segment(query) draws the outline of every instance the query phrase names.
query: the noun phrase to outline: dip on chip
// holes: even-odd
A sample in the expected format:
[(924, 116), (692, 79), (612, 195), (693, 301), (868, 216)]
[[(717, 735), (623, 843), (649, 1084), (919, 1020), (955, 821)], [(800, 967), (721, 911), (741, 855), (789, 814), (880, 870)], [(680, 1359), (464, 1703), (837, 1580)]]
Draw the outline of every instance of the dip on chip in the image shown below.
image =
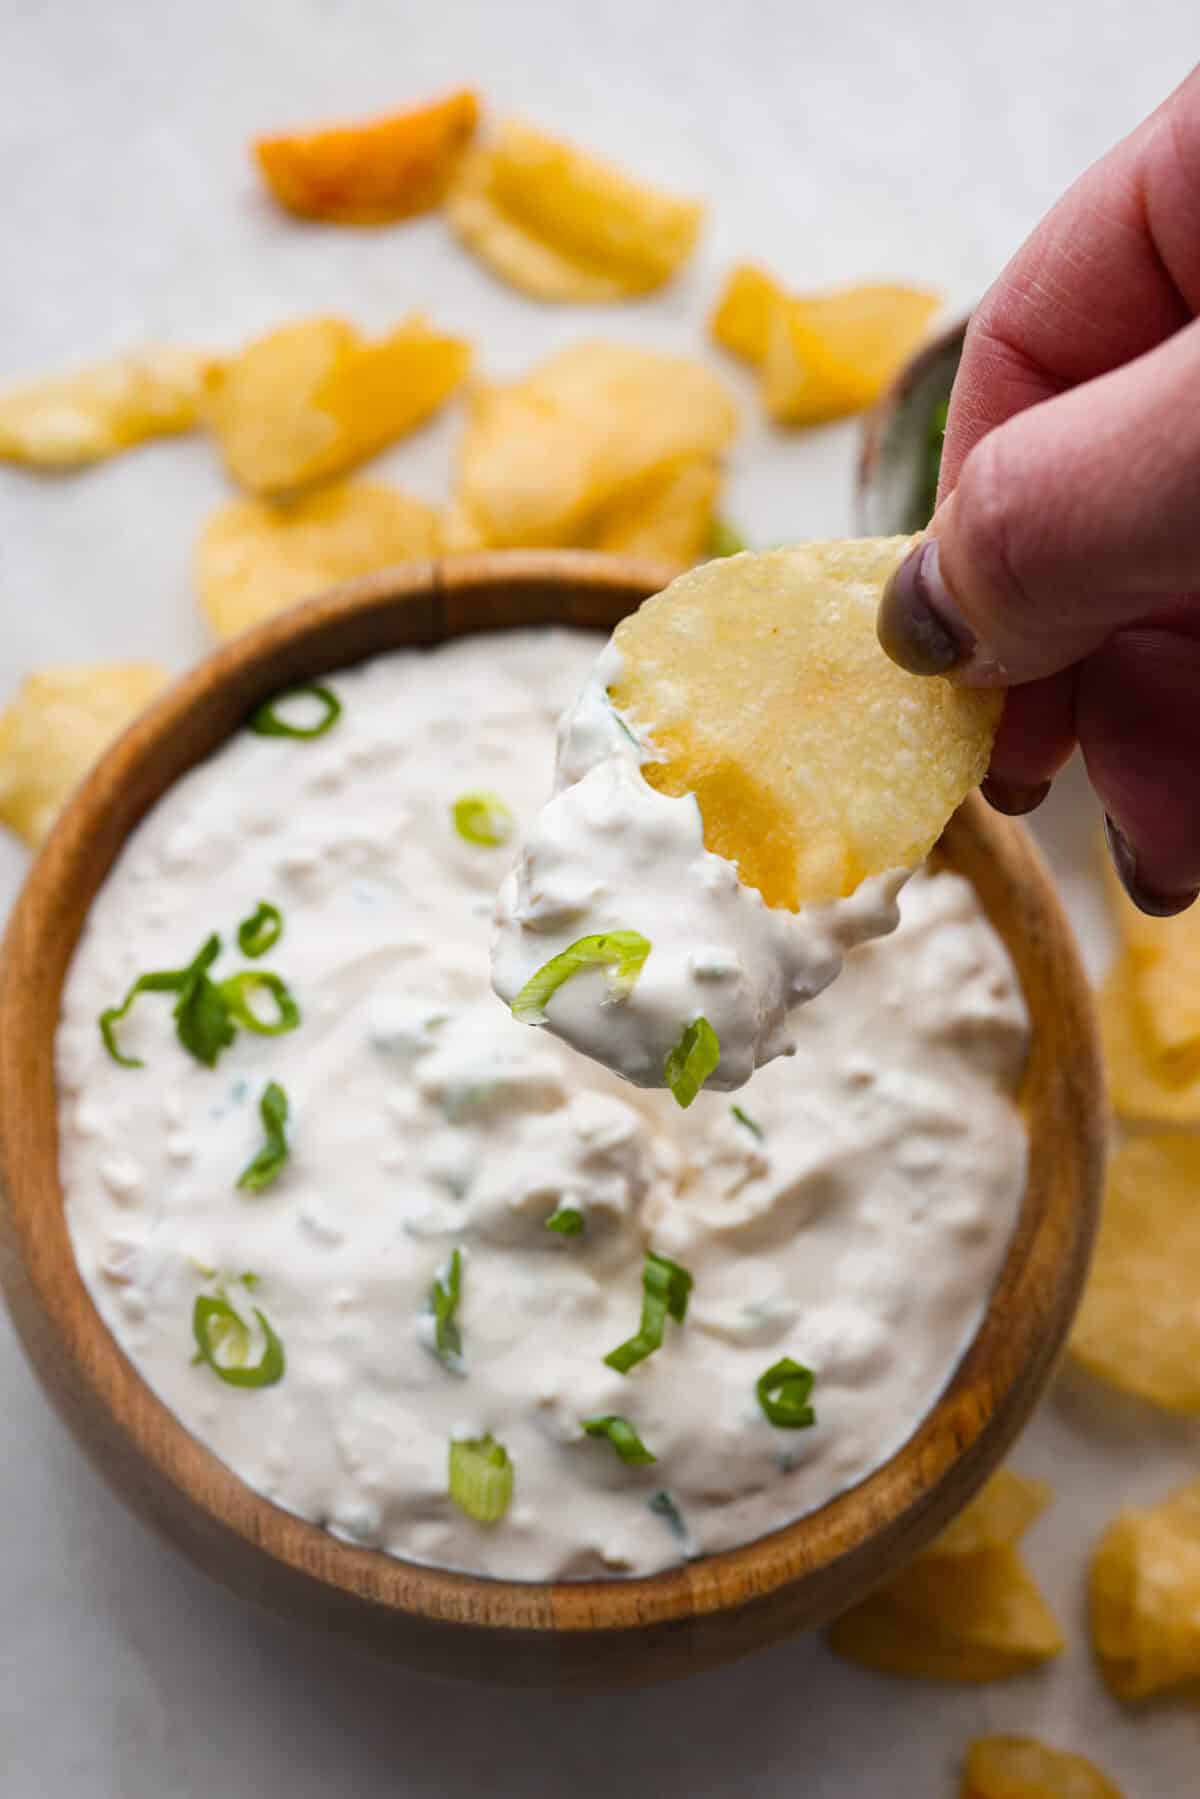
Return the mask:
[(366, 479), (344, 482), (286, 501), (244, 499), (228, 503), (212, 515), (201, 533), (196, 554), (196, 573), (202, 610), (217, 638), (228, 638), (333, 585), (399, 562), (436, 556), (442, 546), (438, 510), (395, 488)]
[(0, 717), (0, 821), (34, 846), (45, 838), (63, 802), (115, 737), (153, 700), (170, 679), (166, 670), (151, 662), (134, 662), (123, 664), (60, 664), (29, 676)]
[(464, 159), (447, 198), (447, 212), (462, 241), (497, 275), (527, 294), (549, 301), (611, 301), (650, 291), (669, 279), (692, 255), (702, 220), (703, 207), (635, 180), (613, 166), (523, 122), (511, 119), (502, 126), (493, 144), (471, 151)]
[(181, 348), (153, 347), (129, 352), (64, 375), (48, 376), (0, 392), (0, 458), (48, 469), (66, 469), (98, 461), (152, 437), (183, 432), (197, 424), (207, 380), (216, 376), (220, 364), (212, 356)]
[(400, 111), (366, 121), (258, 138), (253, 145), (255, 158), (277, 202), (296, 215), (345, 225), (370, 226), (410, 216), (437, 205), (478, 122), (477, 95), (464, 89), (423, 107)]
[(1200, 1481), (1194, 1481), (1153, 1508), (1123, 1510), (1104, 1534), (1093, 1555), (1090, 1578), (1091, 1630), (1103, 1678), (1116, 1696), (1129, 1701), (1200, 1681)]
[(1087, 1757), (1050, 1747), (1033, 1738), (1001, 1735), (977, 1739), (969, 1745), (959, 1799), (1123, 1799), (1119, 1790)]
[(422, 314), (414, 314), (396, 329), (378, 340), (366, 340), (350, 322), (329, 315), (286, 325), (251, 343), (208, 380), (207, 416), (232, 477), (253, 493), (278, 494), (330, 478), (369, 458), (436, 412), (465, 378), (471, 355), (466, 341), (435, 333)]

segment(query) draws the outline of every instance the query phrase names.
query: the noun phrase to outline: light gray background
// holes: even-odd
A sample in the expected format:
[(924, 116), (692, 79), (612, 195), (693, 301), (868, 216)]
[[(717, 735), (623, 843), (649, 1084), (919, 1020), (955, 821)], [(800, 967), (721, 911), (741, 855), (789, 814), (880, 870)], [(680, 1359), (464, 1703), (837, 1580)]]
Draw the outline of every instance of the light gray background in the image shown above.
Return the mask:
[[(937, 282), (957, 306), (970, 302), (1065, 184), (1185, 75), (1200, 39), (1194, 0), (1012, 0), (990, 7), (953, 0), (863, 4), (464, 0), (105, 0), (0, 0), (0, 377), (63, 364), (153, 337), (228, 345), (287, 316), (336, 307), (377, 326), (417, 304), (479, 341), (482, 366), (505, 373), (594, 328), (668, 346), (696, 344), (720, 272), (734, 256), (757, 255), (800, 284), (873, 276)], [(5, 1324), (0, 1323), (0, 1796), (4, 1799), (207, 1799), (570, 1794), (804, 1795), (809, 1799), (950, 1799), (962, 1743), (981, 1729), (1032, 1730), (1093, 1753), (1134, 1799), (1188, 1799), (1200, 1789), (1200, 1712), (1172, 1703), (1134, 1719), (1104, 1697), (1085, 1649), (1082, 1581), (1088, 1545), (1120, 1499), (1148, 1499), (1200, 1466), (1200, 1432), (1064, 1375), (1020, 1445), (1016, 1465), (1057, 1481), (1059, 1504), (1029, 1537), (1031, 1559), (1072, 1634), (1070, 1650), (1048, 1674), (975, 1692), (902, 1685), (835, 1664), (818, 1641), (800, 1641), (669, 1689), (569, 1698), (436, 1687), (261, 1616), (184, 1565), (120, 1510), (49, 1415)], [(368, 235), (304, 228), (264, 204), (244, 148), (253, 131), (386, 107), (465, 80), (479, 84), (496, 110), (520, 110), (713, 203), (703, 254), (670, 293), (619, 311), (540, 310), (491, 283), (432, 220)], [(158, 445), (66, 481), (0, 471), (0, 694), (45, 659), (153, 655), (183, 668), (206, 641), (189, 592), (190, 543), (224, 486), (209, 448), (200, 440)], [(775, 440), (753, 424), (738, 449), (729, 512), (758, 541), (846, 530), (854, 432), (847, 426)], [(1107, 952), (1093, 872), (1094, 824), (1080, 783), (1068, 779), (1040, 824), (1096, 968)], [(395, 473), (431, 498), (445, 491), (456, 424), (445, 420), (385, 459)], [(0, 843), (0, 905), (17, 889), (24, 855)]]

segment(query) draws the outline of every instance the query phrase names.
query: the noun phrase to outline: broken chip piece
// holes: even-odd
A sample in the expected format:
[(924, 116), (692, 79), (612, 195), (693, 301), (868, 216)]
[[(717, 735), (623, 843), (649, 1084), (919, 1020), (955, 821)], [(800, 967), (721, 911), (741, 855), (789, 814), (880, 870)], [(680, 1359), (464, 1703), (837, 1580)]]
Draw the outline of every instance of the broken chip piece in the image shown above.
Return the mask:
[(0, 458), (44, 469), (68, 469), (101, 460), (151, 437), (185, 432), (197, 423), (207, 381), (219, 371), (218, 359), (196, 351), (162, 346), (131, 351), (67, 374), (43, 377), (0, 392)]
[(1116, 1696), (1130, 1701), (1200, 1680), (1200, 1481), (1194, 1481), (1155, 1507), (1123, 1510), (1099, 1540), (1089, 1572), (1092, 1640), (1104, 1679)]
[(976, 1739), (969, 1745), (959, 1799), (1123, 1799), (1119, 1790), (1087, 1757), (1050, 1747), (1033, 1738), (999, 1735)]

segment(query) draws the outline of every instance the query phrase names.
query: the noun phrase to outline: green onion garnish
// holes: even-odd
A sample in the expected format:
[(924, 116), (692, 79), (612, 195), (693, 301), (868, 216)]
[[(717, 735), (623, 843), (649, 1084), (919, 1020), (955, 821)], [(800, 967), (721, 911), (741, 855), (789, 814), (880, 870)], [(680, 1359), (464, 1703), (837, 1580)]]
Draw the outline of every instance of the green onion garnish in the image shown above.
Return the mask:
[(738, 1105), (734, 1104), (730, 1109), (735, 1120), (760, 1140), (765, 1139), (765, 1133), (762, 1127)]
[(236, 1184), (239, 1189), (257, 1192), (270, 1186), (282, 1170), (290, 1154), (286, 1133), (289, 1107), (285, 1091), (273, 1081), (267, 1085), (261, 1097), (259, 1109), (267, 1141), (243, 1171)]
[(638, 1333), (604, 1357), (605, 1364), (623, 1374), (662, 1346), (667, 1316), (683, 1323), (694, 1279), (684, 1268), (666, 1258), (647, 1251), (642, 1274), (643, 1297), (641, 1321)]
[(220, 953), (220, 937), (211, 935), (191, 963), (182, 969), (153, 971), (137, 978), (119, 1006), (106, 1009), (99, 1017), (99, 1029), (109, 1055), (123, 1067), (143, 1067), (140, 1059), (122, 1055), (116, 1039), (115, 1026), (127, 1016), (139, 994), (149, 992), (170, 992), (179, 995), (173, 1012), (178, 1039), (196, 1059), (212, 1067), (222, 1049), (234, 1039), (234, 1028), (220, 990), (206, 972)]
[(276, 945), (283, 933), (283, 920), (279, 909), (267, 901), (260, 901), (254, 913), (242, 921), (237, 930), (237, 942), (242, 953), (252, 958), (260, 958)]
[(717, 1066), (720, 1058), (720, 1044), (716, 1033), (704, 1017), (699, 1017), (685, 1027), (678, 1042), (668, 1055), (664, 1067), (664, 1080), (681, 1108), (689, 1107), (710, 1075)]
[(704, 552), (705, 558), (712, 559), (729, 556), (745, 551), (748, 547), (746, 540), (738, 530), (726, 520), (713, 519), (708, 531)]
[(944, 400), (934, 411), (928, 422), (924, 462), (921, 478), (917, 525), (918, 529), (929, 521), (935, 511), (948, 414), (948, 400)]
[(488, 847), (498, 847), (506, 843), (512, 835), (515, 821), (512, 813), (502, 798), (490, 791), (477, 791), (464, 794), (452, 803), (451, 811), (454, 827), (463, 839), (473, 844)]
[(815, 1378), (813, 1372), (786, 1356), (768, 1368), (756, 1383), (756, 1394), (763, 1413), (774, 1426), (787, 1429), (807, 1428), (815, 1423), (815, 1413), (809, 1401)]
[(582, 1211), (576, 1208), (566, 1208), (560, 1207), (545, 1220), (546, 1229), (565, 1236), (576, 1236), (584, 1231), (584, 1217)]
[[(285, 982), (278, 975), (262, 970), (244, 970), (220, 983), (219, 993), (232, 1019), (255, 1034), (270, 1036), (284, 1034), (297, 1028), (301, 1020), (300, 1009)], [(275, 1006), (275, 1018), (266, 1019), (252, 1009), (250, 996), (260, 992), (269, 993)]]
[(506, 1449), (489, 1434), (479, 1439), (452, 1440), (449, 1449), (449, 1496), (467, 1516), (481, 1524), (494, 1524), (505, 1514), (511, 1502), (514, 1482), (514, 1469)]
[[(285, 737), (303, 740), (311, 740), (322, 736), (334, 726), (342, 712), (342, 704), (335, 694), (326, 686), (314, 683), (299, 686), (260, 705), (250, 716), (248, 728), (260, 735)], [(306, 726), (291, 723), (279, 713), (278, 707), (307, 696), (315, 698), (323, 708), (323, 716), (312, 725)]]
[(599, 1438), (606, 1438), (622, 1461), (629, 1464), (648, 1464), (656, 1462), (656, 1457), (644, 1445), (633, 1426), (624, 1417), (617, 1415), (606, 1415), (583, 1420), (582, 1427), (588, 1436)]
[(665, 1490), (658, 1490), (647, 1503), (650, 1511), (665, 1521), (674, 1536), (682, 1543), (686, 1544), (688, 1540), (688, 1531), (682, 1515), (670, 1493)]
[[(251, 1308), (266, 1340), (262, 1355), (256, 1364), (246, 1364), (250, 1341), (250, 1329), (225, 1296), (201, 1296), (196, 1297), (193, 1312), (193, 1332), (197, 1347), (196, 1361), (205, 1363), (227, 1384), (246, 1388), (267, 1386), (277, 1383), (283, 1376), (286, 1366), (283, 1346), (260, 1309)], [(218, 1360), (218, 1352), (224, 1352), (225, 1360)]]
[(592, 966), (603, 966), (609, 969), (609, 992), (612, 997), (622, 997), (632, 989), (650, 952), (650, 941), (636, 931), (621, 930), (587, 936), (578, 940), (538, 969), (525, 984), (512, 1002), (512, 1015), (521, 1022), (536, 1025), (546, 1022), (546, 1004), (560, 986), (582, 969)]
[(434, 1346), (436, 1355), (448, 1366), (457, 1371), (462, 1353), (461, 1335), (456, 1316), (461, 1295), (462, 1259), (460, 1250), (456, 1247), (452, 1252), (446, 1265), (437, 1275), (430, 1289), (429, 1304), (434, 1320)]

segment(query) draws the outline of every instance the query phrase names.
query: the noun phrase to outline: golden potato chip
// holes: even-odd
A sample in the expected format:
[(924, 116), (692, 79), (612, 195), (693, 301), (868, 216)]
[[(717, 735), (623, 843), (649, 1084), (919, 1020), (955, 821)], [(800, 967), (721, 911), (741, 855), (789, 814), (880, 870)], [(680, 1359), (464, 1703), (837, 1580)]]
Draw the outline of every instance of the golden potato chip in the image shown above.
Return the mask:
[(598, 522), (587, 546), (605, 551), (659, 559), (685, 567), (704, 557), (713, 529), (715, 513), (723, 481), (719, 466), (712, 458), (691, 458), (678, 463), (622, 497)]
[(349, 225), (372, 225), (413, 215), (439, 204), (464, 149), (476, 129), (479, 109), (476, 94), (465, 89), (421, 108), (408, 109), (364, 122), (256, 139), (253, 152), (272, 192), (282, 207), (301, 216)]
[(197, 547), (196, 571), (202, 609), (218, 639), (230, 637), (333, 585), (402, 561), (435, 556), (440, 550), (440, 525), (436, 509), (394, 488), (366, 480), (341, 483), (287, 502), (242, 499), (221, 507), (206, 523)]
[(1113, 912), (1125, 949), (1129, 974), (1129, 989), (1148, 1063), (1157, 1078), (1168, 1085), (1186, 1086), (1200, 1076), (1200, 906), (1195, 905), (1174, 917), (1150, 917), (1136, 908), (1119, 883), (1107, 854), (1104, 861)]
[(285, 326), (253, 342), (209, 380), (207, 413), (231, 474), (245, 489), (268, 494), (287, 492), (335, 475), (368, 458), (433, 414), (466, 377), (470, 352), (465, 341), (436, 334), (417, 313), (387, 336), (366, 342), (350, 323), (335, 317), (319, 317)]
[(733, 269), (709, 324), (710, 333), (717, 343), (749, 361), (761, 365), (766, 359), (771, 317), (774, 310), (787, 301), (785, 291), (762, 268), (752, 264), (741, 264)]
[(165, 669), (148, 661), (119, 664), (60, 664), (29, 676), (0, 717), (0, 821), (33, 846), (43, 841), (65, 799), (109, 745), (171, 679)]
[(1139, 1123), (1183, 1124), (1200, 1123), (1200, 1076), (1182, 1084), (1166, 1081), (1155, 1066), (1143, 1034), (1143, 1013), (1136, 1000), (1131, 954), (1126, 951), (1114, 964), (1099, 994), (1098, 1011), (1111, 1103), (1120, 1118)]
[(460, 454), (459, 537), (466, 537), (466, 524), (479, 542), (494, 546), (536, 547), (583, 543), (602, 516), (630, 494), (688, 460), (716, 458), (730, 443), (738, 427), (736, 410), (718, 377), (706, 366), (688, 358), (617, 343), (585, 342), (552, 356), (520, 382), (481, 385), (472, 396), (471, 416)]
[(927, 1557), (960, 1557), (991, 1549), (1012, 1547), (1052, 1501), (1052, 1490), (1047, 1482), (1022, 1476), (1003, 1467), (989, 1479), (977, 1495), (924, 1552)]
[(1112, 1158), (1091, 1271), (1070, 1340), (1070, 1353), (1092, 1373), (1169, 1411), (1200, 1413), (1200, 1138), (1182, 1135), (1140, 1137), (1123, 1145)]
[(1119, 1698), (1134, 1699), (1200, 1681), (1200, 1481), (1195, 1481), (1154, 1508), (1122, 1511), (1104, 1534), (1094, 1552), (1090, 1575), (1090, 1599), (1093, 1642), (1106, 1683)]
[(697, 796), (707, 848), (738, 863), (740, 878), (773, 905), (794, 909), (851, 893), (867, 875), (920, 863), (955, 808), (986, 771), (1002, 696), (908, 675), (887, 658), (876, 639), (875, 616), (884, 581), (915, 540), (896, 538), (809, 545), (712, 561), (684, 575), (618, 626), (613, 638), (625, 665), (610, 695), (660, 757), (643, 765), (645, 780), (664, 793)]
[(1008, 1736), (980, 1738), (969, 1744), (960, 1799), (1123, 1799), (1119, 1789), (1086, 1757), (1049, 1747), (1034, 1738)]
[(0, 458), (48, 469), (65, 469), (98, 461), (153, 436), (181, 433), (197, 424), (207, 380), (220, 368), (215, 358), (187, 349), (157, 347), (129, 352), (65, 375), (44, 377), (0, 393)]
[(665, 282), (692, 255), (704, 208), (635, 181), (613, 166), (518, 120), (504, 123), (494, 143), (465, 157), (447, 197), (447, 214), (462, 240), (495, 274), (532, 296), (551, 301), (610, 301), (650, 291)]

